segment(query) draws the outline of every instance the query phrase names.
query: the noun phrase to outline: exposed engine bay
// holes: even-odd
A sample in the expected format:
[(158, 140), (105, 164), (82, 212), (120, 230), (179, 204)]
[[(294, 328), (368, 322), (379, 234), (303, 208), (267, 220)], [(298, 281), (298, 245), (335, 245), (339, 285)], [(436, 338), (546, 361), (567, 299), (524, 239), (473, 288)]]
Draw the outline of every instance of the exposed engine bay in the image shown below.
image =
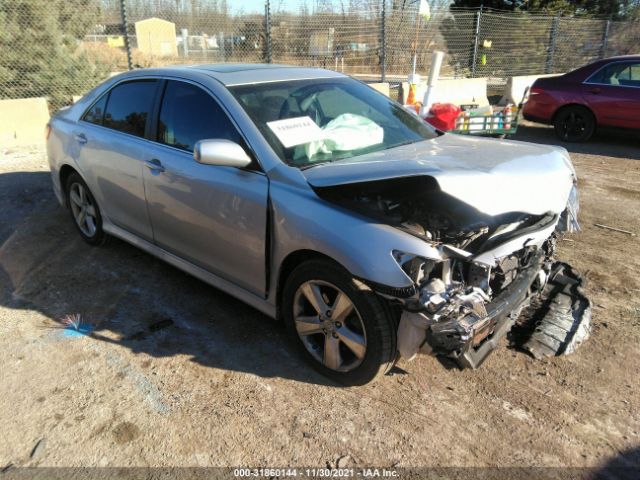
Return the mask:
[(433, 178), (426, 176), (415, 176), (382, 181), (377, 181), (318, 189), (318, 193), (324, 198), (371, 218), (394, 226), (406, 232), (435, 244), (445, 244), (473, 252), (481, 248), (484, 242), (490, 238), (493, 243), (499, 236), (534, 224), (544, 217), (515, 212), (494, 216), (487, 215), (467, 204), (441, 191)]
[(582, 278), (567, 265), (555, 262), (556, 238), (566, 232), (577, 231), (577, 196), (573, 190), (565, 212), (533, 215), (521, 211), (490, 216), (440, 190), (436, 181), (427, 175), (328, 187), (316, 190), (321, 197), (373, 220), (393, 226), (436, 247), (440, 258), (425, 258), (409, 252), (393, 251), (394, 259), (415, 285), (400, 294), (372, 285), (375, 291), (403, 307), (398, 332), (398, 349), (403, 358), (412, 359), (418, 352), (453, 357), (461, 367), (477, 368), (511, 329), (525, 307), (530, 313), (530, 335), (518, 345), (537, 357), (569, 353), (589, 336), (590, 304), (582, 292)]

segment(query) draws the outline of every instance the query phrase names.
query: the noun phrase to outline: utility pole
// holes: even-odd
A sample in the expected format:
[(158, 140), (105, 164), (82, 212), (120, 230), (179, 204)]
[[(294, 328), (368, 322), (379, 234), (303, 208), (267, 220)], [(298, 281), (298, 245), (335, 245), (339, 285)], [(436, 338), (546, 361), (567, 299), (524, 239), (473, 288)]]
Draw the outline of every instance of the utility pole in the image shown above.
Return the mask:
[(546, 64), (545, 73), (549, 74), (553, 72), (553, 68), (554, 58), (556, 48), (559, 25), (560, 18), (557, 16), (553, 18), (552, 23), (550, 35), (550, 44), (549, 49), (547, 55), (547, 59)]
[(608, 40), (609, 36), (611, 20), (607, 20), (605, 23), (604, 27), (602, 43), (600, 54), (601, 59), (606, 57), (607, 55)]
[(121, 23), (121, 27), (124, 40), (127, 59), (128, 69), (131, 70), (133, 69), (132, 61), (131, 48), (128, 34), (127, 21), (126, 0), (120, 0)]
[(476, 19), (474, 31), (474, 38), (472, 58), (471, 73), (471, 77), (475, 79), (479, 42), (480, 30), (483, 8), (481, 4), (480, 9), (476, 15)]
[(381, 82), (386, 82), (386, 6), (387, 0), (382, 0), (382, 8), (381, 31), (381, 37), (380, 41), (381, 45), (381, 52), (380, 56), (381, 66)]
[(265, 0), (265, 24), (264, 22), (265, 35), (264, 59), (266, 63), (272, 63), (272, 55), (271, 32), (271, 21), (270, 4), (270, 0)]

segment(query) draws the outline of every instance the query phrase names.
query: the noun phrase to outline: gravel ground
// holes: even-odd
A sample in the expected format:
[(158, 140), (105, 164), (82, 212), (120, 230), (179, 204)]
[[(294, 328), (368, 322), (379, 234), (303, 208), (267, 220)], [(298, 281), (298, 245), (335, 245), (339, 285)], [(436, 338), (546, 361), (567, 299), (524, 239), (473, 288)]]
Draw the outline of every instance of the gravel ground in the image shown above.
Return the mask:
[[(640, 233), (640, 141), (622, 137), (607, 137), (570, 147), (580, 178), (583, 233), (560, 243), (560, 256), (585, 274), (594, 308), (593, 335), (575, 355), (540, 361), (507, 346), (495, 352), (478, 371), (460, 371), (429, 357), (401, 363), (394, 374), (365, 387), (343, 388), (329, 383), (301, 362), (287, 343), (282, 326), (226, 295), (114, 238), (102, 248), (87, 247), (76, 233), (67, 212), (55, 202), (42, 149), (0, 150), (0, 363), (2, 370), (0, 389), (0, 466), (302, 466), (407, 467), (430, 466), (551, 466), (599, 467), (611, 462), (640, 468), (640, 386), (638, 381), (640, 321), (638, 237), (594, 227), (600, 223)], [(543, 143), (555, 143), (552, 130), (536, 126), (523, 127), (517, 138)], [(63, 317), (78, 313), (91, 335), (68, 336), (60, 327)]]

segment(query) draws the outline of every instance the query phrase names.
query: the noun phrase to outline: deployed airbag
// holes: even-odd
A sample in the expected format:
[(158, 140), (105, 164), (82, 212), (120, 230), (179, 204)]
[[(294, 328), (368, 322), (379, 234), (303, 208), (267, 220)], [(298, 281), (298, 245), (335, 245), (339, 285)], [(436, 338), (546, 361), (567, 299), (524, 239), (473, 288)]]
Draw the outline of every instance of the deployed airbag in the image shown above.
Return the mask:
[(323, 139), (312, 141), (304, 145), (305, 152), (308, 158), (312, 158), (319, 153), (329, 154), (335, 151), (346, 151), (357, 150), (382, 143), (384, 134), (383, 128), (371, 120), (361, 115), (347, 113), (341, 114), (322, 128)]

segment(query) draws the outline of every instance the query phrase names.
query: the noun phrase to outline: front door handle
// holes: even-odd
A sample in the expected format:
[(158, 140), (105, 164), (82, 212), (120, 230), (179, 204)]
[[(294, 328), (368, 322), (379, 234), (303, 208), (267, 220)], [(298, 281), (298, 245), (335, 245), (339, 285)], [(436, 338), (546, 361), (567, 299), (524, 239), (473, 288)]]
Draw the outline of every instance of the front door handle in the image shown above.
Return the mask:
[(166, 171), (164, 167), (158, 159), (153, 159), (145, 162), (145, 166), (152, 172), (159, 173)]
[(75, 135), (75, 139), (78, 143), (82, 144), (86, 144), (88, 140), (84, 134), (80, 133)]

